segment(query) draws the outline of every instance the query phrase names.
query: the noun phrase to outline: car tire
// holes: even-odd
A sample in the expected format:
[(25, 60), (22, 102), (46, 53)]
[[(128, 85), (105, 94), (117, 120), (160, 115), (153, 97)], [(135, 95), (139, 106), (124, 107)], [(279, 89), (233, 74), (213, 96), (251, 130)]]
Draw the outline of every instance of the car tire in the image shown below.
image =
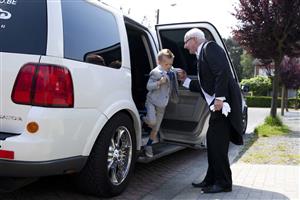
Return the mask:
[(130, 116), (125, 113), (118, 113), (109, 120), (100, 133), (95, 143), (85, 166), (76, 178), (76, 183), (79, 189), (85, 193), (103, 197), (111, 197), (121, 194), (126, 187), (132, 175), (136, 158), (136, 140), (133, 126), (133, 122)]
[(243, 119), (242, 118), (243, 122), (243, 130), (242, 134), (245, 134), (247, 129), (248, 119), (248, 108), (246, 107), (245, 106), (242, 117)]

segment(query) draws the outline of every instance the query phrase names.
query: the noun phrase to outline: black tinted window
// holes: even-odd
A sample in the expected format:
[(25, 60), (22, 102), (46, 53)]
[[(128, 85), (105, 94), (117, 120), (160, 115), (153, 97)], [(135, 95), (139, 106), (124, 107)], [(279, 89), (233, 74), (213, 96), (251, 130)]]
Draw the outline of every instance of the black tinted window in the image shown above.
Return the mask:
[(32, 54), (39, 54), (44, 55), (46, 54), (47, 36), (47, 13), (46, 0), (0, 0), (0, 51), (3, 52), (21, 53)]
[[(186, 70), (189, 75), (196, 75), (197, 73), (197, 67), (196, 69), (197, 64), (197, 60), (195, 55), (193, 55), (189, 54), (188, 50), (184, 49), (184, 36), (186, 32), (190, 30), (190, 28), (188, 29), (180, 29), (164, 30), (160, 31), (160, 35), (163, 48), (167, 48), (171, 50), (174, 54), (175, 56), (173, 65), (174, 67), (178, 67), (183, 69)], [(214, 40), (213, 37), (209, 31), (205, 29), (200, 29), (204, 32), (206, 40)]]
[(64, 56), (67, 58), (115, 68), (121, 68), (121, 51), (120, 40), (117, 23), (113, 15), (110, 13), (87, 2), (80, 0), (74, 1), (63, 0), (62, 3), (63, 18), (64, 38)]

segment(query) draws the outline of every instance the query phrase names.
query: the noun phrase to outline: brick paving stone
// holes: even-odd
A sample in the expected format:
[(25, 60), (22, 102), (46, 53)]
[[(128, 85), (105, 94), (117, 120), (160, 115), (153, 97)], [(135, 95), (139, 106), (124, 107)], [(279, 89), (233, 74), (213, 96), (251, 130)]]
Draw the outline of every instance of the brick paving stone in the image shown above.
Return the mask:
[[(148, 164), (137, 164), (134, 175), (127, 189), (122, 195), (112, 198), (112, 200), (142, 200), (196, 199), (235, 199), (239, 200), (248, 199), (262, 199), (266, 200), (285, 199), (300, 199), (299, 194), (299, 166), (267, 165), (244, 164), (237, 162), (233, 163), (242, 147), (230, 145), (229, 158), (232, 163), (233, 191), (230, 193), (206, 194), (201, 194), (200, 189), (191, 187), (192, 181), (201, 182), (204, 177), (207, 168), (206, 151), (186, 149)], [(39, 181), (12, 193), (4, 194), (0, 194), (0, 200), (99, 200), (99, 198), (79, 193), (73, 186), (63, 175), (62, 177), (44, 178)]]

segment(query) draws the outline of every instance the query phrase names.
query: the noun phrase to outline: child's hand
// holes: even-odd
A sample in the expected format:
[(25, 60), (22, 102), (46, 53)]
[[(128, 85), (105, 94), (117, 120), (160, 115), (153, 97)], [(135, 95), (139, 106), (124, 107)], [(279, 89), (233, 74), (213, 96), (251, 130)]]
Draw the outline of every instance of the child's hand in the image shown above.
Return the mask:
[(161, 78), (158, 82), (159, 85), (165, 84), (167, 82), (167, 78), (164, 76), (162, 77)]

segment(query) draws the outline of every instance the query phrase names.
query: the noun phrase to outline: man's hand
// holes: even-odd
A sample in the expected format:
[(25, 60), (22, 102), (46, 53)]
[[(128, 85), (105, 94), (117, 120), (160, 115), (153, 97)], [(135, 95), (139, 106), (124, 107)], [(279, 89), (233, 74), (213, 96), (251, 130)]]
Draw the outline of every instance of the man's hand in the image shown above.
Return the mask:
[(180, 69), (175, 70), (177, 71), (178, 79), (179, 80), (183, 82), (184, 82), (187, 77), (187, 73), (182, 69), (178, 68)]
[(223, 106), (223, 101), (218, 99), (215, 99), (214, 106), (215, 110), (218, 111), (222, 110)]

